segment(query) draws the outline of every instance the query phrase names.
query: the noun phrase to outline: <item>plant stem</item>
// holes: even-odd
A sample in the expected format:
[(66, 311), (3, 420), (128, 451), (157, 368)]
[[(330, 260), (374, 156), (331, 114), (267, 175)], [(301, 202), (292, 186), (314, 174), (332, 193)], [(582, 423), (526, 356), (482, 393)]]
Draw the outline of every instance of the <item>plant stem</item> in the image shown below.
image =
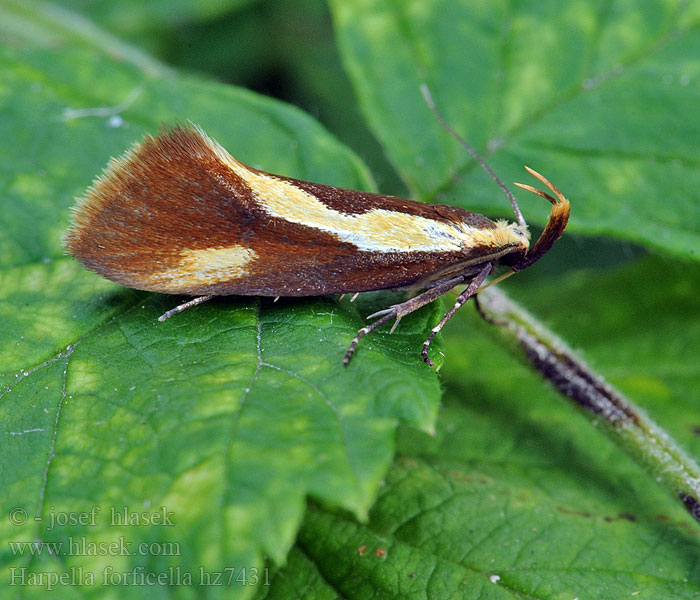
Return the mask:
[(491, 288), (477, 295), (477, 309), (487, 321), (499, 326), (506, 337), (517, 344), (529, 362), (565, 396), (571, 399), (596, 423), (603, 422), (606, 426), (601, 429), (664, 487), (680, 500), (696, 522), (700, 523), (700, 466), (684, 452), (672, 438), (641, 409), (633, 404), (595, 372), (560, 339), (499, 290)]

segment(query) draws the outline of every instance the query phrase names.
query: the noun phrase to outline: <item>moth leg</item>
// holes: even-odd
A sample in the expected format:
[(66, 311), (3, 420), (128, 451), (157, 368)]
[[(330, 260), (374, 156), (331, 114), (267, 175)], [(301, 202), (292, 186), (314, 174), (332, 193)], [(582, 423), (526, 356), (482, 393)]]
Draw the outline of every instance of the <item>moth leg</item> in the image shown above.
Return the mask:
[(390, 312), (371, 324), (360, 329), (355, 337), (352, 341), (343, 359), (343, 364), (347, 366), (349, 363), (361, 338), (382, 325), (394, 318), (394, 308), (392, 308)]
[(368, 318), (380, 317), (378, 320), (366, 326), (359, 330), (356, 336), (352, 341), (343, 359), (343, 364), (348, 365), (360, 340), (366, 335), (372, 331), (380, 327), (395, 318), (396, 322), (392, 328), (392, 333), (401, 318), (414, 311), (431, 302), (464, 281), (464, 276), (460, 276), (447, 280), (402, 303), (391, 306), (390, 308), (379, 311), (369, 316)]
[(434, 362), (428, 356), (427, 351), (430, 344), (443, 327), (455, 313), (469, 298), (473, 296), (491, 271), (494, 266), (489, 262), (472, 280), (467, 287), (457, 298), (456, 302), (433, 329), (423, 345), (421, 354), (424, 361), (433, 368)]
[(158, 316), (158, 321), (161, 322), (189, 308), (200, 304), (211, 299), (215, 295), (207, 295), (194, 298), (169, 310), (163, 314), (159, 318)]

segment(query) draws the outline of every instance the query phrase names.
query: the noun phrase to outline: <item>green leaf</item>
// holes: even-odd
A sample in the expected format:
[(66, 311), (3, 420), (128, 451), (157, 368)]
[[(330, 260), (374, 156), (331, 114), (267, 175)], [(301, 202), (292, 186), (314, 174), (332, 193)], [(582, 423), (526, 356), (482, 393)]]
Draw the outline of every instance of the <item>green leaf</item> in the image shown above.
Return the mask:
[[(180, 75), (58, 7), (24, 2), (0, 5), (0, 144), (2, 207), (0, 218), (0, 409), (4, 441), (0, 454), (3, 515), (15, 508), (25, 511), (26, 523), (1, 521), (3, 589), (24, 573), (27, 593), (44, 590), (50, 577), (82, 570), (87, 589), (56, 584), (68, 596), (97, 595), (106, 579), (112, 595), (122, 573), (164, 574), (167, 584), (188, 573), (195, 579), (227, 569), (228, 576), (262, 570), (264, 555), (281, 565), (296, 535), (308, 496), (364, 518), (392, 459), (397, 422), (432, 430), (439, 394), (436, 376), (421, 361), (417, 351), (439, 308), (429, 308), (405, 320), (395, 335), (366, 339), (348, 369), (341, 365), (343, 354), (370, 307), (392, 300), (368, 298), (362, 307), (329, 299), (287, 300), (228, 298), (214, 301), (159, 324), (156, 317), (177, 303), (177, 298), (126, 290), (89, 272), (64, 254), (60, 244), (74, 202), (108, 160), (163, 123), (193, 120), (246, 163), (298, 177), (360, 189), (373, 187), (367, 171), (357, 158), (299, 110), (236, 88)], [(92, 544), (126, 543), (133, 554), (70, 551), (70, 540)], [(237, 580), (207, 588), (211, 597), (252, 594), (254, 587)], [(169, 520), (165, 525), (123, 522), (123, 511)], [(150, 597), (151, 586), (134, 584), (120, 589), (119, 597)], [(156, 586), (160, 594), (192, 598), (192, 587)], [(50, 556), (46, 543), (65, 544)]]
[[(292, 562), (274, 580), (268, 597), (276, 597), (277, 587), (299, 591), (307, 580), (317, 577), (339, 597), (462, 598), (595, 598), (603, 600), (625, 597), (663, 599), (696, 598), (700, 592), (696, 557), (700, 547), (696, 525), (675, 499), (668, 496), (608, 439), (526, 367), (513, 361), (489, 326), (470, 311), (463, 311), (449, 332), (445, 367), (446, 397), (434, 438), (402, 427), (397, 458), (366, 525), (316, 507), (308, 512), (296, 545), (304, 560)], [(588, 271), (576, 269), (554, 285), (518, 283), (516, 291), (535, 312), (550, 314), (554, 327), (571, 332), (573, 344), (585, 348), (589, 360), (629, 397), (638, 401), (695, 456), (700, 456), (700, 398), (697, 393), (700, 368), (693, 359), (700, 337), (699, 269), (650, 258), (592, 277)], [(651, 291), (645, 276), (649, 272), (665, 274)]]
[[(700, 5), (679, 0), (598, 4), (580, 0), (525, 3), (458, 1), (451, 0), (394, 2), (332, 0), (331, 5), (342, 55), (369, 123), (384, 146), (392, 162), (416, 194), (475, 209), (506, 213), (507, 202), (461, 147), (443, 131), (420, 97), (419, 84), (427, 83), (438, 106), (450, 124), (483, 154), (504, 181), (529, 181), (521, 166), (527, 163), (557, 184), (572, 200), (570, 231), (612, 235), (700, 261), (700, 204), (696, 201), (700, 178), (697, 145), (700, 134), (697, 100), (700, 71)], [(548, 207), (545, 202), (522, 196), (523, 211), (530, 220), (543, 222)]]

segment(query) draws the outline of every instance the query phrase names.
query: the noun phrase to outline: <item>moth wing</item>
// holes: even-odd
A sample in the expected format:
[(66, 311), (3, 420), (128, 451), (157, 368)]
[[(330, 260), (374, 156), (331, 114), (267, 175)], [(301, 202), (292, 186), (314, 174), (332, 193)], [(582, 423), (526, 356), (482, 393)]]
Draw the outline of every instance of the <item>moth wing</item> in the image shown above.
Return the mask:
[(435, 206), (387, 196), (342, 189), (269, 174), (240, 163), (198, 127), (168, 129), (156, 137), (149, 136), (119, 159), (112, 159), (103, 174), (98, 177), (74, 209), (74, 223), (65, 237), (65, 248), (86, 267), (111, 280), (128, 287), (166, 293), (186, 294), (300, 296), (408, 287), (426, 279), (426, 274), (459, 270), (460, 263), (478, 261), (494, 249), (474, 247), (466, 256), (462, 243), (451, 235), (466, 222), (483, 231), (496, 226), (485, 217), (454, 207)]

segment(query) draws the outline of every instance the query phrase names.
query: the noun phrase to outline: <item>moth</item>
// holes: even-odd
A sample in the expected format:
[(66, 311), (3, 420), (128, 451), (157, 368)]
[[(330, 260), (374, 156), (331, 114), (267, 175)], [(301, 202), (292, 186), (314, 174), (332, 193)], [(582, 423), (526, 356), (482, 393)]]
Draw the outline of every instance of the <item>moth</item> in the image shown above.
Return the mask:
[(394, 319), (393, 331), (401, 318), (461, 285), (466, 284), (453, 306), (432, 330), (421, 351), (424, 362), (433, 364), (427, 353), (430, 342), (459, 307), (472, 297), (497, 266), (504, 265), (514, 272), (526, 268), (543, 256), (561, 235), (569, 217), (569, 201), (543, 176), (528, 168), (554, 195), (526, 185), (517, 184), (553, 203), (547, 226), (532, 248), (526, 224), (511, 193), (517, 222), (493, 221), (477, 213), (450, 205), (432, 205), (390, 196), (338, 188), (268, 173), (239, 162), (197, 126), (189, 125), (162, 130), (156, 137), (148, 136), (120, 157), (112, 160), (73, 209), (73, 222), (64, 239), (66, 250), (87, 268), (126, 287), (168, 294), (190, 295), (194, 298), (160, 316), (159, 321), (218, 295), (293, 297), (366, 292), (377, 290), (411, 290), (418, 295), (367, 317), (377, 319), (357, 332), (343, 360), (348, 364), (361, 337)]

